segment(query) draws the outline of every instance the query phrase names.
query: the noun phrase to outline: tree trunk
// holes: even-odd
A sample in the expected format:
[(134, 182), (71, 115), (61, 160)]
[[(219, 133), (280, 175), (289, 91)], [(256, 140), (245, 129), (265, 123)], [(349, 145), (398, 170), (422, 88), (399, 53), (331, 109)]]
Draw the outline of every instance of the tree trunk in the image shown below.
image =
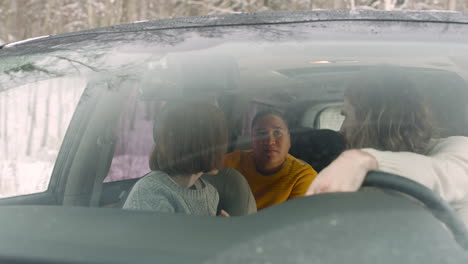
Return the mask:
[(48, 138), (49, 136), (49, 121), (51, 96), (52, 96), (52, 84), (54, 84), (54, 82), (53, 82), (49, 85), (48, 90), (48, 94), (47, 96), (45, 108), (46, 108), (45, 113), (45, 121), (43, 125), (44, 125), (43, 135), (41, 143), (41, 147), (43, 148), (46, 147)]
[(333, 7), (333, 9), (344, 9), (344, 1), (342, 0), (334, 0)]
[(15, 25), (23, 25), (21, 34), (19, 34), (21, 40), (22, 39), (26, 39), (39, 36), (40, 34), (39, 32), (35, 32), (31, 29), (34, 24), (33, 22), (33, 18), (32, 14), (28, 14), (28, 12), (24, 12), (24, 10), (31, 11), (33, 6), (34, 2), (29, 2), (29, 1), (25, 3), (23, 2), (21, 6), (22, 7), (20, 12), (17, 12), (16, 19), (21, 18), (22, 20)]
[[(128, 23), (137, 21), (137, 10), (136, 5), (137, 1), (126, 1), (127, 3), (127, 21)], [(138, 2), (139, 4), (139, 1)]]
[(63, 133), (62, 129), (63, 111), (63, 100), (62, 95), (63, 97), (62, 87), (63, 87), (61, 82), (58, 83), (60, 84), (56, 86), (57, 88), (57, 103), (58, 101), (57, 107), (58, 113), (57, 124), (58, 122), (57, 129), (57, 138), (60, 139), (62, 138), (62, 133)]
[(380, 0), (380, 4), (379, 8), (383, 10), (389, 10), (389, 5), (391, 0)]
[[(69, 14), (63, 14), (59, 13), (54, 16), (52, 16), (54, 21), (48, 22), (54, 25), (53, 29), (50, 30), (52, 31), (48, 34), (52, 34), (63, 33), (65, 28), (65, 24), (64, 17), (65, 17)], [(61, 1), (53, 0), (52, 2), (53, 4), (51, 5), (57, 9), (59, 9), (63, 4), (63, 2)], [(58, 11), (61, 12), (61, 10)]]
[(114, 24), (114, 18), (118, 12), (117, 6), (118, 7), (117, 3), (114, 2), (114, 4), (110, 1), (106, 1), (105, 4), (105, 9), (103, 14), (104, 18), (103, 19), (104, 21), (102, 26), (108, 26)]
[(87, 3), (86, 7), (87, 9), (87, 23), (89, 28), (95, 28), (94, 12), (93, 7), (93, 0), (88, 0)]
[(129, 19), (127, 18), (128, 12), (128, 1), (126, 0), (122, 0), (121, 8), (120, 12), (121, 10), (120, 16), (119, 23), (124, 23)]
[[(4, 19), (4, 24), (2, 29), (3, 31), (2, 37), (4, 42), (7, 43), (9, 43), (10, 42), (9, 37), (10, 33), (10, 29), (11, 11), (6, 3), (2, 3), (1, 2), (3, 10), (2, 8), (2, 12)], [(2, 5), (4, 4), (4, 6)]]
[(148, 1), (146, 0), (141, 0), (139, 3), (138, 7), (139, 7), (138, 18), (139, 22), (141, 20), (150, 20), (148, 16)]
[(455, 0), (449, 0), (448, 3), (448, 10), (455, 11), (457, 8), (457, 1)]
[(8, 145), (9, 141), (8, 126), (8, 91), (3, 98), (3, 107), (4, 105), (3, 114), (3, 132), (4, 146), (5, 158), (8, 158), (9, 154), (9, 149)]
[(1, 127), (3, 124), (3, 110), (6, 109), (4, 99), (6, 95), (6, 92), (4, 95), (0, 94), (0, 140), (2, 140), (3, 139), (4, 131)]
[(9, 28), (7, 28), (6, 33), (6, 40), (5, 40), (7, 43), (16, 41), (19, 35), (17, 29), (14, 28), (18, 25), (19, 25), (19, 17), (17, 5), (17, 1), (10, 1), (10, 11), (9, 9), (10, 14), (8, 17), (8, 21)]
[(34, 140), (33, 141), (35, 127), (36, 125), (36, 117), (37, 103), (37, 99), (38, 93), (37, 89), (34, 89), (34, 96), (32, 105), (31, 118), (29, 133), (27, 146), (26, 155), (29, 156), (33, 153), (32, 152)]

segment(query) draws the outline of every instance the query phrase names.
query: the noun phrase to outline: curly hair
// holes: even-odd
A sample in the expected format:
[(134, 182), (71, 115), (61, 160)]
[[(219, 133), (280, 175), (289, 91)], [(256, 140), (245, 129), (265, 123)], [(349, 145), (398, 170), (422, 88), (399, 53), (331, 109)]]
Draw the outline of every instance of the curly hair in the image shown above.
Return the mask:
[(377, 67), (364, 76), (360, 76), (350, 83), (345, 93), (345, 97), (353, 107), (355, 112), (356, 122), (351, 132), (347, 135), (348, 147), (353, 148), (372, 148), (389, 151), (406, 151), (423, 154), (427, 151), (430, 139), (434, 136), (434, 129), (431, 116), (422, 96), (403, 72), (394, 68), (386, 67)]

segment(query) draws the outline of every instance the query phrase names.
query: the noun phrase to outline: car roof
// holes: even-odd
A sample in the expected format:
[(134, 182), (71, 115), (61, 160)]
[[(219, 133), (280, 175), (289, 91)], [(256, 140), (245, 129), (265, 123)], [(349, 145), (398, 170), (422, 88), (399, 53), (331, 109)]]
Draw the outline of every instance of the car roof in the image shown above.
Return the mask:
[[(336, 37), (340, 36), (341, 40), (352, 39), (352, 32), (362, 37), (368, 37), (372, 34), (398, 40), (408, 41), (408, 34), (415, 36), (413, 40), (428, 44), (427, 38), (438, 42), (437, 34), (443, 31), (443, 41), (451, 41), (459, 43), (466, 43), (465, 24), (468, 24), (468, 15), (455, 12), (427, 12), (405, 11), (387, 12), (386, 11), (297, 11), (245, 13), (169, 19), (141, 22), (49, 36), (35, 38), (5, 45), (0, 50), (0, 57), (3, 61), (0, 65), (0, 72), (5, 74), (0, 75), (0, 89), (6, 89), (42, 79), (63, 76), (67, 73), (76, 72), (75, 64), (93, 72), (99, 72), (93, 64), (98, 63), (98, 58), (115, 51), (135, 50), (141, 51), (138, 45), (146, 45), (142, 50), (147, 52), (162, 54), (173, 47), (178, 50), (189, 51), (206, 49), (221, 44), (227, 37), (237, 41), (237, 38), (245, 38), (245, 41), (256, 41), (255, 38), (266, 36), (268, 42), (271, 35), (275, 40), (284, 41), (304, 38), (303, 25), (310, 23), (320, 23), (316, 26), (311, 24), (307, 30), (315, 34), (305, 36), (309, 38), (313, 36), (325, 41), (337, 41)], [(435, 23), (434, 26), (415, 27), (400, 23), (396, 29), (391, 26), (400, 21), (411, 21), (417, 23)], [(37, 67), (37, 62), (61, 66), (50, 71)], [(108, 68), (125, 70), (125, 62), (119, 61), (120, 65), (109, 63)], [(243, 28), (242, 32), (232, 35), (229, 26)], [(196, 33), (201, 37), (186, 41), (188, 33)], [(133, 62), (145, 60), (148, 56), (132, 57)], [(268, 25), (285, 26), (286, 28), (269, 27)], [(255, 25), (267, 25), (263, 27), (251, 27)], [(446, 23), (455, 25), (446, 28)], [(351, 21), (364, 23), (345, 23)], [(370, 25), (372, 33), (367, 32)], [(372, 23), (378, 20), (382, 23)], [(26, 72), (30, 76), (23, 76)], [(35, 75), (28, 73), (35, 72)]]
[[(329, 10), (320, 10), (316, 11), (286, 11), (266, 12), (242, 13), (202, 16), (144, 21), (98, 28), (94, 29), (29, 39), (31, 41), (19, 41), (16, 45), (23, 45), (61, 38), (67, 38), (73, 42), (73, 37), (106, 33), (120, 33), (140, 31), (148, 31), (169, 29), (188, 28), (227, 26), (280, 24), (314, 22), (327, 21), (386, 21), (390, 22), (395, 21), (430, 22), (449, 23), (455, 23), (468, 24), (468, 15), (460, 12), (434, 11), (386, 11), (364, 10), (343, 11)], [(9, 47), (16, 46), (14, 42), (0, 46), (0, 49), (5, 49)]]

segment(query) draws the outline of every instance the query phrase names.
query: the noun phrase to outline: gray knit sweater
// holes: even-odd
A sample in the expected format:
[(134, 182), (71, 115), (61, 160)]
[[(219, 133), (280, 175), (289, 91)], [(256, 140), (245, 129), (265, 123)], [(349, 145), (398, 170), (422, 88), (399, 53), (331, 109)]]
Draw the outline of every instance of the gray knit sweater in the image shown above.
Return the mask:
[(190, 189), (184, 188), (177, 184), (170, 176), (163, 172), (159, 171), (152, 171), (137, 182), (132, 189), (123, 207), (125, 209), (154, 211), (172, 213), (183, 213), (188, 214), (214, 216), (216, 212), (219, 201), (219, 196), (217, 191), (212, 185), (200, 178), (195, 184), (195, 189)]

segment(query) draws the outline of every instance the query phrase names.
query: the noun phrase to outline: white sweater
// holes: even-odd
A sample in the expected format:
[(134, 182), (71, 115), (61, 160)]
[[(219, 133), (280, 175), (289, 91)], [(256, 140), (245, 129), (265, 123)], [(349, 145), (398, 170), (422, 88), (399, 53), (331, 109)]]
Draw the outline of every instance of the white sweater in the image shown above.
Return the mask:
[(362, 149), (375, 157), (378, 163), (379, 169), (381, 171), (399, 175), (413, 180), (424, 185), (432, 190), (444, 199), (449, 202), (462, 219), (468, 228), (468, 137), (455, 136), (448, 138), (433, 140), (433, 143), (427, 155), (422, 155), (409, 152), (400, 152), (380, 151), (373, 149)]

